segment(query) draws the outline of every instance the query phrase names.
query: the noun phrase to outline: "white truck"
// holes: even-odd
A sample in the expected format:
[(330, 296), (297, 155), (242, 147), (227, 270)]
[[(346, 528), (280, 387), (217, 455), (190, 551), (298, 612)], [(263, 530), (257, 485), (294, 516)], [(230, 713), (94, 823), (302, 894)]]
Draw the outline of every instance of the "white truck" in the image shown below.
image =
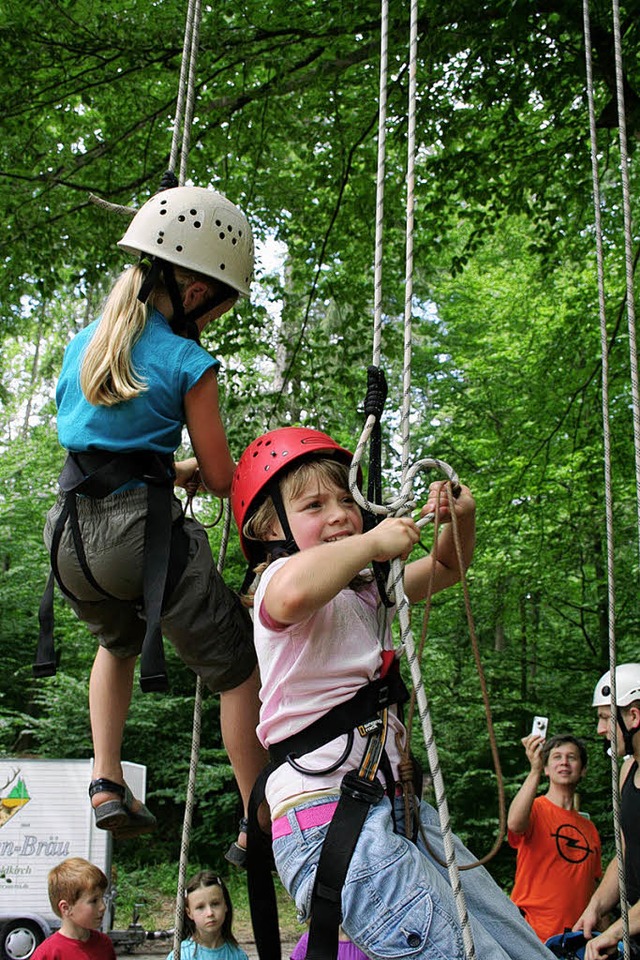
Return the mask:
[[(48, 872), (55, 865), (68, 857), (82, 857), (99, 866), (110, 880), (112, 859), (112, 838), (110, 832), (96, 829), (87, 791), (92, 765), (91, 760), (67, 760), (0, 758), (0, 960), (27, 960), (39, 944), (61, 924), (50, 906), (47, 889)], [(102, 929), (127, 949), (146, 938), (144, 930), (135, 923), (126, 931), (113, 931), (113, 894), (110, 887)], [(136, 796), (144, 800), (146, 791), (146, 766), (125, 762), (123, 766), (127, 782)]]

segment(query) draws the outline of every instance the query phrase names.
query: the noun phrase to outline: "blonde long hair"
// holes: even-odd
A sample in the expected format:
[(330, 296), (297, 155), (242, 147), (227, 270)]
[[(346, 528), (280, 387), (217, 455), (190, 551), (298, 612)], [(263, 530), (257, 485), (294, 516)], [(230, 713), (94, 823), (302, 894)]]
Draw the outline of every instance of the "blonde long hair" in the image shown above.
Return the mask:
[[(98, 327), (84, 355), (80, 375), (80, 384), (87, 401), (93, 405), (111, 406), (137, 397), (148, 388), (146, 381), (138, 375), (132, 363), (131, 355), (133, 347), (143, 332), (149, 312), (158, 294), (166, 291), (163, 281), (159, 279), (146, 305), (138, 301), (138, 293), (145, 276), (145, 270), (137, 264), (121, 272), (106, 301)], [(176, 281), (181, 294), (189, 284), (199, 280), (208, 284), (212, 290), (225, 286), (205, 276), (174, 266)], [(231, 296), (238, 293), (229, 287)]]

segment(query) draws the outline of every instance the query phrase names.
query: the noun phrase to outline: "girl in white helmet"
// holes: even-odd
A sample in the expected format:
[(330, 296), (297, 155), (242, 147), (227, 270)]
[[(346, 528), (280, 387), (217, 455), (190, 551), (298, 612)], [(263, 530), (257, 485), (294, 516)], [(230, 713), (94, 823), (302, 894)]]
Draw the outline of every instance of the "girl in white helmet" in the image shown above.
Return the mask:
[[(248, 221), (235, 205), (213, 190), (179, 186), (157, 194), (140, 209), (119, 245), (142, 259), (120, 275), (108, 297), (101, 318), (79, 332), (67, 347), (56, 392), (59, 440), (69, 455), (60, 479), (61, 494), (48, 516), (44, 539), (51, 552), (53, 572), (69, 603), (100, 642), (90, 679), (90, 709), (95, 761), (90, 791), (96, 824), (122, 838), (153, 830), (155, 818), (125, 785), (121, 764), (121, 743), (131, 695), (135, 661), (142, 650), (141, 684), (149, 690), (165, 687), (161, 634), (171, 640), (183, 660), (220, 696), (222, 734), (244, 802), (265, 758), (254, 733), (258, 717), (258, 684), (250, 618), (216, 571), (205, 529), (194, 520), (185, 519), (172, 487), (199, 483), (219, 497), (228, 496), (234, 467), (219, 409), (217, 379), (219, 362), (200, 346), (199, 333), (233, 307), (239, 295), (248, 296), (253, 267), (253, 240)], [(173, 462), (185, 424), (196, 456), (183, 462)], [(53, 662), (52, 645), (43, 657), (41, 636), (40, 660)]]
[[(622, 832), (631, 957), (640, 958), (640, 662), (619, 664), (615, 670), (615, 713), (611, 709), (612, 683), (610, 670), (602, 675), (595, 686), (592, 704), (598, 711), (597, 734), (603, 738), (609, 751), (613, 729), (617, 724), (616, 739), (618, 755), (626, 757), (620, 769), (620, 824)], [(585, 910), (574, 925), (574, 930), (581, 930), (589, 939), (585, 952), (585, 960), (601, 960), (613, 954), (624, 933), (622, 918), (609, 923), (611, 913), (617, 906), (620, 896), (617, 857), (610, 862), (600, 883)], [(591, 935), (603, 926), (603, 932), (599, 937)]]

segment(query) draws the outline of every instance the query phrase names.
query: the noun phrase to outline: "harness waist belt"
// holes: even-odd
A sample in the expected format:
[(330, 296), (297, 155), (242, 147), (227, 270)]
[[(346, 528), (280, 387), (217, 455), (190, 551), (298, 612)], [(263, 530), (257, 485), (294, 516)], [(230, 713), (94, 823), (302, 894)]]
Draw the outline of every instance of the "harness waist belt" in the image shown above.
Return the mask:
[(60, 487), (65, 496), (64, 506), (58, 518), (51, 543), (51, 572), (39, 610), (40, 636), (33, 671), (36, 676), (50, 676), (56, 673), (56, 658), (53, 637), (53, 584), (55, 579), (63, 593), (72, 600), (76, 599), (63, 582), (58, 567), (58, 550), (65, 526), (70, 523), (75, 551), (85, 577), (97, 592), (106, 598), (112, 597), (95, 579), (89, 567), (82, 542), (76, 499), (80, 495), (102, 500), (130, 481), (143, 482), (147, 488), (147, 513), (145, 521), (143, 575), (143, 601), (147, 625), (141, 656), (140, 684), (143, 690), (167, 690), (167, 680), (160, 623), (164, 598), (172, 592), (188, 561), (188, 542), (181, 520), (172, 523), (173, 456), (152, 451), (136, 451), (121, 453), (101, 450), (82, 453), (69, 453), (59, 479)]
[[(294, 812), (295, 817), (301, 830), (306, 830), (315, 827), (324, 825), (330, 822), (338, 805), (338, 801), (328, 801), (328, 802)], [(293, 830), (287, 815), (283, 815), (272, 822), (272, 839), (275, 840), (291, 834)]]

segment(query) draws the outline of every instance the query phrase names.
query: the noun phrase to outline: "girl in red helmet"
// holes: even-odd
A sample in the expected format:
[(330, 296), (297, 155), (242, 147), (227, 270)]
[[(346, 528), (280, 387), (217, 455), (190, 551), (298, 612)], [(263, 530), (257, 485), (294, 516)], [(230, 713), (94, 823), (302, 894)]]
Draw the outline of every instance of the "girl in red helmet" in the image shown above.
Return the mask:
[[(259, 738), (279, 764), (267, 779), (266, 796), (272, 816), (273, 850), (278, 872), (304, 920), (311, 914), (311, 938), (318, 896), (324, 897), (325, 882), (315, 884), (324, 841), (351, 774), (360, 767), (366, 746), (358, 725), (310, 751), (290, 749), (290, 744), (316, 729), (374, 686), (393, 656), (388, 609), (382, 605), (368, 567), (373, 562), (408, 557), (420, 536), (419, 526), (409, 516), (388, 518), (365, 532), (363, 517), (348, 488), (349, 453), (324, 433), (302, 428), (284, 428), (259, 437), (241, 456), (232, 485), (232, 503), (245, 555), (261, 574), (254, 598), (254, 636), (262, 682)], [(421, 840), (414, 843), (403, 836), (404, 798), (393, 796), (406, 731), (395, 707), (389, 710), (386, 744), (387, 792), (369, 807), (353, 850), (339, 898), (342, 927), (349, 938), (368, 956), (464, 960), (464, 947), (446, 871), (431, 860)], [(478, 956), (484, 960), (542, 960), (548, 953), (483, 867), (464, 874), (463, 882)], [(410, 602), (425, 598), (431, 578), (436, 592), (456, 582), (460, 577), (446, 497), (439, 507), (443, 526), (436, 551), (405, 566), (404, 589)], [(468, 488), (463, 487), (455, 505), (465, 568), (472, 558), (475, 533), (475, 504)], [(428, 804), (420, 803), (420, 818), (432, 844), (442, 854), (437, 814)], [(432, 483), (423, 514), (435, 512), (442, 483)], [(457, 841), (460, 861), (474, 859)], [(343, 845), (339, 836), (330, 846), (333, 857)]]

